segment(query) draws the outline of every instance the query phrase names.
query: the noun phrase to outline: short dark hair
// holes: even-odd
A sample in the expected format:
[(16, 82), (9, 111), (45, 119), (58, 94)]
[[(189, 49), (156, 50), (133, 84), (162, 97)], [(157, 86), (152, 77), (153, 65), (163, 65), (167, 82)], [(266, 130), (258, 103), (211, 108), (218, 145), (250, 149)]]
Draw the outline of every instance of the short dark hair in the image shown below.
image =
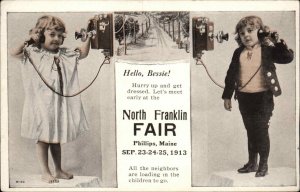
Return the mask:
[(235, 38), (239, 46), (243, 46), (239, 35), (239, 31), (248, 25), (256, 29), (259, 29), (264, 30), (265, 27), (260, 17), (256, 16), (247, 16), (243, 18), (237, 23), (235, 30), (236, 37)]

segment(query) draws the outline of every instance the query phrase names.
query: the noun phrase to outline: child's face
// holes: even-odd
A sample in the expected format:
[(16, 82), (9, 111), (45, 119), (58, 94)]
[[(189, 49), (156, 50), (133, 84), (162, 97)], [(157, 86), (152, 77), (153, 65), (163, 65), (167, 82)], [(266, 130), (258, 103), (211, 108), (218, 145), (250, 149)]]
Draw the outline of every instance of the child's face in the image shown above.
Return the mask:
[(62, 31), (58, 31), (54, 29), (50, 29), (52, 30), (45, 30), (44, 34), (45, 38), (45, 42), (42, 45), (43, 48), (49, 51), (57, 51), (60, 45), (62, 45), (63, 41), (63, 33)]
[(248, 47), (252, 47), (258, 43), (259, 43), (258, 34), (257, 36), (258, 31), (259, 30), (253, 27), (254, 26), (247, 25), (247, 26), (243, 28), (239, 31), (239, 35), (242, 43), (243, 43), (244, 46)]

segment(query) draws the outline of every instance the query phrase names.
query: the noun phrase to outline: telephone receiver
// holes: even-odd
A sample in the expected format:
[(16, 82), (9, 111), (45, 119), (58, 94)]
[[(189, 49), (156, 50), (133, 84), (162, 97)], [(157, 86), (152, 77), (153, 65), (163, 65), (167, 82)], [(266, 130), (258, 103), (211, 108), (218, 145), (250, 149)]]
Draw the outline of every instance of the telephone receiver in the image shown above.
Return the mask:
[(218, 43), (222, 43), (224, 39), (225, 40), (228, 41), (229, 37), (228, 33), (226, 33), (225, 35), (223, 31), (219, 31), (217, 35), (215, 36), (218, 42)]
[(81, 32), (76, 31), (75, 34), (75, 38), (76, 40), (80, 38), (82, 42), (85, 42), (89, 36), (90, 37), (93, 39), (95, 38), (96, 32), (95, 30), (94, 30), (87, 32), (87, 30), (83, 28), (79, 31)]
[(276, 39), (278, 38), (278, 33), (275, 31), (272, 32), (268, 29), (264, 31), (265, 30), (259, 29), (257, 33), (259, 39), (262, 40), (265, 38), (270, 37), (270, 38), (275, 40)]
[(34, 44), (35, 44), (35, 42), (32, 38), (28, 41), (27, 42), (27, 46)]
[[(45, 40), (45, 39), (44, 35), (40, 35), (41, 33), (41, 29), (31, 29), (29, 33), (29, 35), (35, 34), (39, 34), (38, 38), (39, 37), (38, 41), (39, 43), (43, 43)], [(34, 44), (32, 45), (37, 45), (37, 41), (36, 43), (31, 37), (30, 40), (26, 41), (26, 45), (28, 46)]]

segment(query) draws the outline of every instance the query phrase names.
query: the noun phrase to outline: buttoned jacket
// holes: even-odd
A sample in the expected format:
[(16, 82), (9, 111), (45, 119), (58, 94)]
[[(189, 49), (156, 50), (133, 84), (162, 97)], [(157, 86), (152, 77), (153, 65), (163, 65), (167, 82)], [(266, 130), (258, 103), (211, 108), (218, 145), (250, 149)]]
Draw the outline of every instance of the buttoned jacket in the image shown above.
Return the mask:
[[(261, 54), (261, 64), (263, 76), (265, 80), (267, 88), (272, 91), (274, 96), (278, 96), (281, 94), (281, 90), (279, 82), (277, 77), (276, 70), (274, 63), (279, 64), (287, 64), (291, 62), (294, 58), (294, 54), (292, 50), (287, 47), (284, 41), (282, 41), (277, 43), (273, 46), (262, 45), (261, 48), (262, 53)], [(235, 50), (225, 79), (225, 87), (222, 96), (223, 99), (231, 99), (233, 94), (235, 90), (238, 90), (240, 79), (240, 55), (245, 47), (241, 46)]]

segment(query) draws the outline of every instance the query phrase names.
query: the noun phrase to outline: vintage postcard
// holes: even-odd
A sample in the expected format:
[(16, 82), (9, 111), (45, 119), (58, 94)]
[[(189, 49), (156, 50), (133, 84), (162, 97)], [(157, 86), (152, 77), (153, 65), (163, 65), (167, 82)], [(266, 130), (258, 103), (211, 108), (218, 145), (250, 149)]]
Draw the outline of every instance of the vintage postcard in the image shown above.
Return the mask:
[(299, 191), (299, 1), (56, 1), (24, 1), (1, 1), (1, 191)]

